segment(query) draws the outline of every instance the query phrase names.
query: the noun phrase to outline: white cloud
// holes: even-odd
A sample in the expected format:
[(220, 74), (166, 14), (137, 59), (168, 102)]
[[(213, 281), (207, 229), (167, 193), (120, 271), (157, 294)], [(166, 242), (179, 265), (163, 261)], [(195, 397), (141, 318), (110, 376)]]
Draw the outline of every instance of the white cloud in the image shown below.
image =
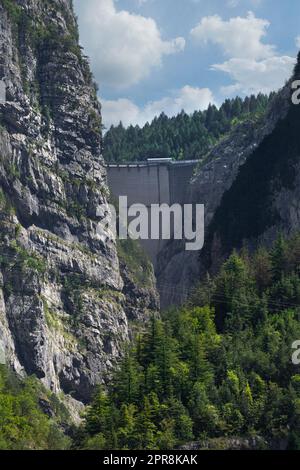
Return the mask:
[(227, 6), (230, 8), (235, 8), (241, 4), (241, 3), (245, 3), (246, 1), (250, 3), (253, 7), (257, 7), (261, 5), (262, 0), (227, 0)]
[(232, 95), (237, 93), (241, 93), (247, 95), (260, 92), (269, 93), (273, 90), (277, 90), (284, 85), (286, 79), (291, 75), (295, 62), (293, 58), (286, 56), (275, 56), (260, 61), (244, 59), (233, 58), (221, 64), (216, 64), (212, 66), (212, 69), (222, 71), (229, 74), (232, 79), (236, 81), (234, 84), (227, 87), (222, 87), (221, 92), (225, 95)]
[(76, 0), (80, 21), (82, 41), (92, 61), (94, 73), (101, 84), (108, 85), (118, 88), (125, 88), (137, 83), (148, 76), (153, 67), (161, 66), (163, 56), (180, 52), (185, 48), (185, 40), (181, 37), (168, 41), (163, 40), (157, 25), (153, 19), (130, 13), (124, 10), (118, 11), (113, 0), (85, 0), (84, 6)]
[(240, 0), (227, 0), (227, 6), (230, 8), (234, 8), (238, 6), (240, 2)]
[(101, 100), (102, 108), (102, 116), (104, 125), (108, 129), (112, 125), (118, 125), (120, 121), (122, 122), (125, 127), (127, 127), (131, 124), (136, 124), (139, 122), (140, 110), (138, 106), (131, 101), (127, 99), (107, 100), (103, 99)]
[(300, 49), (300, 35), (295, 38), (296, 47)]
[(210, 42), (219, 46), (228, 59), (224, 63), (211, 65), (213, 70), (221, 71), (229, 75), (233, 82), (231, 85), (221, 88), (221, 92), (226, 95), (237, 93), (241, 93), (245, 94), (263, 92), (267, 93), (273, 90), (280, 88), (291, 74), (295, 62), (294, 58), (287, 56), (279, 56), (276, 52), (275, 46), (261, 42), (267, 33), (267, 30), (270, 24), (267, 20), (256, 18), (252, 12), (249, 12), (245, 18), (237, 17), (225, 21), (219, 16), (204, 17), (201, 21), (190, 33), (199, 44), (204, 45)]
[(262, 38), (266, 35), (266, 30), (270, 23), (266, 20), (256, 18), (252, 12), (249, 12), (246, 18), (238, 17), (225, 21), (218, 15), (202, 18), (201, 22), (190, 32), (195, 40), (201, 44), (206, 44), (209, 42), (216, 44), (221, 47), (227, 56), (242, 58), (246, 57), (250, 59), (261, 59), (272, 56), (274, 52), (274, 46), (269, 45), (261, 42)]
[(112, 124), (117, 125), (121, 120), (125, 127), (131, 124), (137, 124), (141, 126), (148, 122), (152, 121), (154, 117), (159, 115), (163, 112), (169, 117), (177, 115), (183, 109), (189, 114), (196, 110), (206, 110), (209, 104), (214, 102), (214, 98), (212, 92), (207, 88), (195, 88), (187, 85), (169, 96), (156, 101), (149, 102), (144, 107), (140, 108), (130, 100), (126, 99), (110, 100), (102, 100), (102, 111), (104, 124), (108, 129)]

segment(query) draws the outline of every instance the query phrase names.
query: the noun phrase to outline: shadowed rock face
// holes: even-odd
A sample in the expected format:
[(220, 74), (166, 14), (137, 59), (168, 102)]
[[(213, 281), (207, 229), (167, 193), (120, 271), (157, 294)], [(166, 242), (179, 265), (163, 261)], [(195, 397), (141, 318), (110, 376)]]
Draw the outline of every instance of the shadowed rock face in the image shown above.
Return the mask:
[[(283, 116), (279, 113), (279, 117), (271, 130), (253, 151), (239, 171), (231, 186), (224, 194), (211, 222), (206, 250), (202, 258), (211, 269), (218, 267), (218, 263), (231, 252), (233, 248), (239, 249), (244, 245), (251, 249), (255, 248), (259, 244), (269, 245), (277, 238), (279, 233), (289, 236), (300, 229), (300, 141), (299, 135), (300, 113), (300, 107), (292, 102), (292, 89), (290, 81), (284, 89), (286, 100), (285, 112)], [(300, 54), (299, 55), (292, 81), (299, 80)]]
[(47, 387), (56, 392), (63, 391), (82, 401), (87, 401), (94, 385), (102, 381), (116, 359), (120, 356), (123, 342), (130, 337), (130, 329), (127, 312), (133, 320), (145, 321), (150, 310), (159, 307), (152, 274), (147, 288), (128, 288), (128, 274), (125, 267), (120, 268), (114, 235), (107, 229), (99, 233), (97, 227), (102, 218), (109, 215), (107, 181), (101, 153), (101, 112), (88, 63), (78, 46), (77, 27), (70, 1), (21, 0), (8, 3), (8, 9), (0, 5), (0, 79), (6, 84), (6, 101), (0, 105), (0, 337), (4, 344), (7, 360), (17, 371), (37, 375)]
[[(189, 190), (191, 203), (205, 204), (205, 224), (206, 242), (203, 252), (186, 252), (182, 243), (175, 241), (171, 242), (160, 255), (157, 272), (158, 285), (160, 291), (162, 308), (173, 304), (177, 304), (185, 301), (195, 283), (199, 282), (201, 275), (212, 266), (206, 263), (208, 239), (211, 235), (211, 226), (217, 210), (222, 204), (223, 197), (230, 189), (237, 177), (240, 169), (251, 156), (260, 146), (268, 135), (272, 134), (278, 123), (287, 116), (291, 101), (291, 82), (289, 82), (272, 100), (264, 117), (257, 120), (252, 119), (239, 125), (213, 149), (199, 166), (195, 176), (191, 181)], [(222, 261), (222, 246), (218, 246), (218, 238), (211, 246), (211, 254), (212, 264), (216, 264), (214, 260)], [(224, 224), (230, 223), (230, 212), (228, 207), (228, 218), (224, 217)]]

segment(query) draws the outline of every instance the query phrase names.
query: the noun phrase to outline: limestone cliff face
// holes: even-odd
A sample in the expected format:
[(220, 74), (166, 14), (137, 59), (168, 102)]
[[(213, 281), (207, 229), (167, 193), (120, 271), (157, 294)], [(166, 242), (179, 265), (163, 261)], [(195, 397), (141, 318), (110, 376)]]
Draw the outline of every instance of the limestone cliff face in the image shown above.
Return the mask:
[(81, 401), (87, 401), (94, 385), (102, 381), (114, 361), (120, 356), (123, 342), (130, 336), (130, 328), (126, 312), (130, 310), (131, 318), (144, 319), (150, 309), (158, 308), (153, 277), (147, 291), (128, 289), (128, 282), (123, 282), (114, 236), (108, 229), (99, 231), (99, 222), (109, 214), (107, 181), (101, 154), (101, 112), (88, 63), (78, 46), (77, 27), (70, 0), (0, 0), (0, 79), (6, 84), (6, 101), (0, 105), (0, 339), (4, 346), (8, 363), (21, 373), (36, 374), (46, 386), (55, 392), (62, 391)]
[[(266, 137), (273, 132), (277, 124), (287, 116), (291, 101), (291, 81), (275, 95), (266, 113), (262, 118), (249, 120), (239, 125), (213, 149), (199, 166), (190, 184), (189, 191), (191, 203), (205, 204), (205, 231), (206, 237), (205, 248), (211, 231), (211, 224), (214, 219), (216, 211), (222, 203), (223, 196), (229, 190), (239, 174), (239, 170), (262, 143)], [(173, 241), (160, 256), (158, 272), (157, 274), (162, 306), (180, 303), (186, 299), (195, 283), (199, 282), (201, 273), (207, 269), (207, 265), (203, 266), (203, 253), (185, 252), (183, 244)], [(217, 238), (213, 248), (216, 252), (214, 258), (222, 260)], [(230, 220), (230, 208), (227, 207), (228, 217), (224, 216), (224, 224), (228, 224)], [(247, 207), (245, 206), (245, 216), (247, 217)]]

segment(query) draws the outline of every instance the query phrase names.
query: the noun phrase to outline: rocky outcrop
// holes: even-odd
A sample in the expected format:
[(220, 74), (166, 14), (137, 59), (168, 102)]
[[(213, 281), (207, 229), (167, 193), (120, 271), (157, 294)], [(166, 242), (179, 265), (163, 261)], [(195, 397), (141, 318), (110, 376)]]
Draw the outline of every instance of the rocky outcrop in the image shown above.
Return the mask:
[(101, 220), (109, 217), (108, 194), (106, 175), (101, 154), (101, 115), (96, 90), (87, 61), (78, 44), (77, 27), (70, 0), (24, 0), (14, 1), (6, 0), (0, 4), (0, 78), (6, 85), (6, 100), (0, 107), (0, 339), (4, 345), (7, 362), (20, 373), (36, 374), (47, 387), (56, 393), (62, 391), (83, 402), (89, 399), (93, 386), (104, 380), (114, 362), (120, 357), (123, 343), (130, 337), (130, 324), (127, 314), (134, 307), (133, 318), (144, 321), (151, 310), (157, 308), (154, 279), (150, 279), (150, 291), (139, 292), (139, 303), (123, 281), (113, 232), (101, 225)]
[[(206, 247), (216, 211), (220, 205), (223, 197), (230, 188), (237, 177), (240, 169), (261, 144), (267, 136), (273, 132), (277, 124), (286, 117), (290, 106), (291, 81), (284, 88), (277, 93), (271, 101), (265, 114), (257, 119), (252, 119), (240, 124), (213, 149), (200, 164), (190, 184), (189, 193), (189, 199), (192, 204), (205, 204), (205, 221)], [(188, 252), (184, 250), (184, 244), (173, 240), (159, 257), (159, 265), (157, 275), (162, 307), (166, 307), (171, 304), (182, 303), (189, 295), (193, 287), (199, 280), (202, 273), (207, 269), (207, 265), (203, 266), (203, 253)], [(218, 240), (215, 241), (216, 259), (220, 254), (218, 247)], [(228, 211), (228, 221), (231, 215)], [(221, 263), (222, 256), (218, 259)]]
[[(129, 321), (139, 325), (139, 329), (149, 318), (149, 315), (154, 312), (158, 312), (160, 307), (160, 301), (158, 292), (155, 286), (155, 280), (153, 267), (148, 260), (150, 271), (147, 275), (147, 285), (137, 282), (136, 278), (126, 264), (120, 259), (120, 266), (122, 277), (124, 284), (123, 292), (125, 295), (126, 301), (124, 304), (124, 310)], [(148, 312), (148, 314), (144, 313)]]

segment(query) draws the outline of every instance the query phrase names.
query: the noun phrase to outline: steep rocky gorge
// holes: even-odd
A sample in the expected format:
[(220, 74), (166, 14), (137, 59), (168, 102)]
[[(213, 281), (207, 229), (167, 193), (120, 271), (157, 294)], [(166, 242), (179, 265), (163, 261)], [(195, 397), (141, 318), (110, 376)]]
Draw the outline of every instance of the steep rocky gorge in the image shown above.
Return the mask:
[[(62, 392), (82, 402), (87, 402), (95, 385), (106, 379), (113, 364), (121, 356), (124, 344), (151, 313), (157, 311), (159, 302), (151, 265), (137, 263), (138, 253), (132, 252), (135, 261), (130, 263), (130, 253), (116, 241), (113, 232), (98, 225), (101, 220), (110, 216), (108, 187), (102, 156), (101, 111), (88, 61), (79, 48), (77, 26), (70, 0), (0, 0), (0, 80), (5, 83), (6, 101), (0, 103), (0, 347), (4, 348), (7, 363), (20, 374), (34, 374), (54, 393)], [(290, 81), (273, 99), (265, 115), (239, 124), (203, 159), (189, 187), (190, 202), (206, 204), (206, 243), (202, 253), (186, 252), (181, 242), (171, 242), (159, 258), (158, 279), (163, 307), (184, 301), (206, 270), (215, 270), (232, 249), (245, 243), (251, 246), (272, 241), (279, 229), (287, 234), (300, 227), (299, 178), (297, 123), (299, 110), (291, 108), (291, 85)], [(245, 221), (241, 232), (239, 226), (248, 213), (249, 201), (257, 193), (261, 219), (268, 213), (277, 215), (252, 233)], [(263, 177), (261, 187), (268, 187), (268, 208), (264, 205), (265, 193), (257, 191), (256, 181), (265, 154), (270, 166), (262, 167)], [(288, 129), (285, 140), (280, 147), (281, 125)], [(281, 162), (274, 173), (271, 156), (277, 147), (275, 162)], [(292, 167), (292, 173), (279, 178), (286, 166)], [(295, 144), (287, 159), (286, 150), (290, 141)], [(248, 221), (255, 227), (256, 216), (254, 211)]]
[[(296, 215), (299, 211), (299, 198), (297, 193), (299, 185), (295, 184), (293, 190), (282, 182), (272, 184), (272, 172), (266, 176), (266, 184), (271, 183), (270, 196), (276, 199), (280, 214), (276, 222), (264, 227), (251, 238), (249, 225), (255, 225), (255, 212), (247, 229), (238, 241), (234, 236), (242, 219), (248, 219), (252, 204), (251, 200), (256, 202), (258, 212), (264, 205), (265, 195), (261, 192), (258, 198), (255, 197), (257, 176), (265, 169), (263, 163), (264, 153), (263, 149), (268, 137), (276, 136), (281, 122), (286, 122), (287, 117), (295, 107), (291, 102), (291, 79), (272, 99), (265, 114), (257, 119), (251, 119), (239, 124), (213, 148), (200, 164), (190, 184), (189, 197), (191, 204), (205, 204), (205, 248), (199, 253), (185, 251), (183, 242), (171, 241), (166, 249), (160, 255), (157, 275), (162, 307), (180, 303), (186, 300), (194, 286), (207, 271), (217, 269), (233, 248), (239, 248), (242, 242), (248, 240), (251, 246), (255, 246), (261, 241), (268, 243), (272, 242), (279, 230), (288, 233), (300, 226), (299, 219)], [(293, 142), (297, 141), (297, 131), (292, 127), (281, 147), (274, 146), (272, 151), (279, 153), (278, 158), (282, 163), (282, 168), (292, 165), (291, 171), (296, 171), (296, 160), (289, 162), (287, 156), (289, 138)], [(231, 242), (226, 244), (220, 233), (224, 233), (231, 225)], [(248, 171), (247, 162), (256, 158), (257, 162), (255, 171)], [(244, 176), (238, 191), (232, 193), (232, 187), (238, 183), (242, 172)], [(294, 124), (298, 123), (297, 110), (294, 110)], [(268, 213), (261, 210), (261, 217)], [(229, 204), (228, 194), (232, 194)], [(261, 155), (257, 159), (254, 155)], [(292, 225), (290, 219), (295, 220)]]
[(101, 152), (101, 111), (88, 62), (78, 44), (77, 25), (70, 0), (0, 0), (0, 78), (6, 85), (6, 99), (0, 106), (0, 339), (8, 364), (21, 374), (35, 374), (53, 393), (63, 392), (80, 401), (87, 402), (94, 386), (104, 380), (114, 361), (120, 357), (124, 343), (131, 335), (131, 323), (145, 321), (158, 306), (153, 273), (149, 267), (147, 284), (140, 285), (134, 281), (126, 262), (119, 259), (116, 241), (110, 229), (99, 228), (99, 222), (110, 214), (108, 203), (109, 194)]

